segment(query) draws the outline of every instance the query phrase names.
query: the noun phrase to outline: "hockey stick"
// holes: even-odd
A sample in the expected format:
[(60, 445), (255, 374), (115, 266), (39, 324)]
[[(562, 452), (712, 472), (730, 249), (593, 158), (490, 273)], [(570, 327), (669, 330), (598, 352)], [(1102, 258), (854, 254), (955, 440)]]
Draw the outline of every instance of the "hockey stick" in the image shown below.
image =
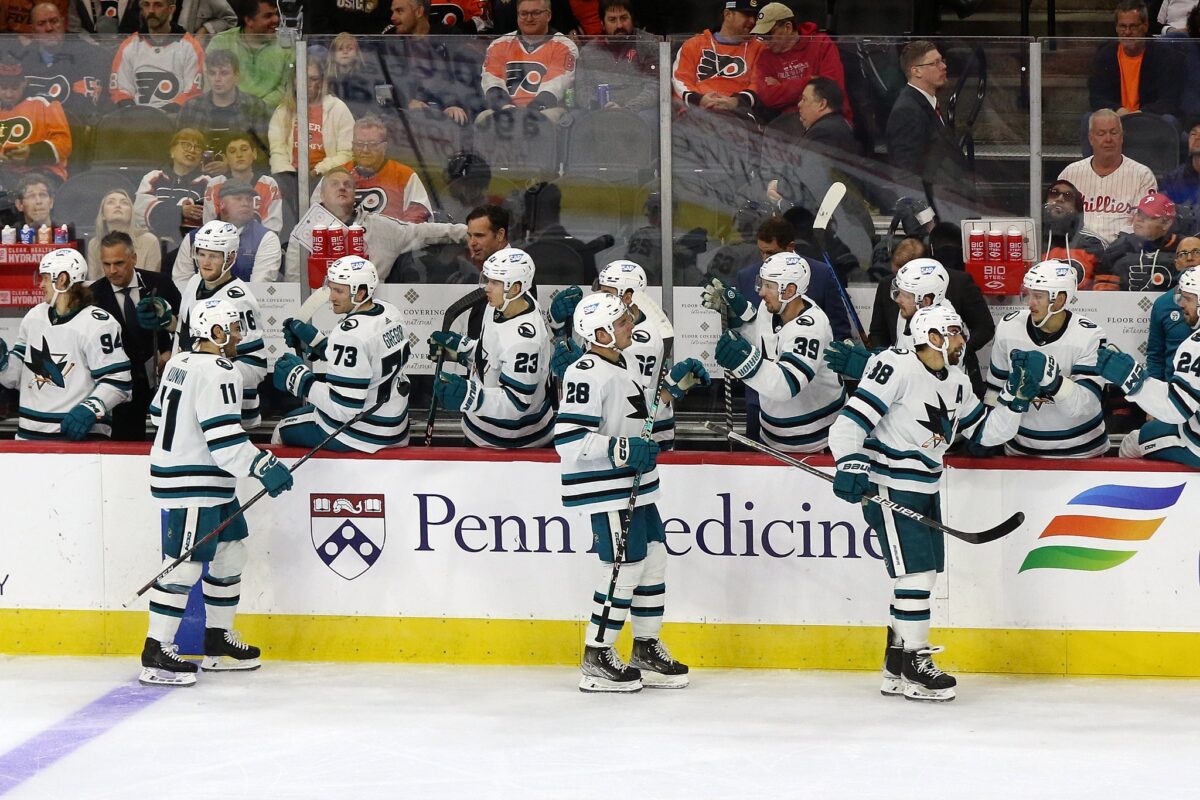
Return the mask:
[[(128, 608), (156, 583), (182, 563), (207, 542), (217, 536), (235, 520), (268, 494), (269, 489), (263, 488), (248, 501), (239, 506), (229, 517), (183, 552), (153, 578), (136, 591), (128, 600), (123, 603), (123, 607)], [(292, 473), (345, 430), (381, 408), (390, 399), (390, 395), (369, 408), (364, 410), (340, 425), (294, 463), (290, 469)], [(402, 368), (397, 367), (385, 384), (390, 384), (400, 376)]]
[[(634, 290), (633, 302), (657, 328), (663, 341), (663, 353), (656, 380), (654, 398), (639, 438), (651, 439), (655, 419), (659, 408), (673, 350), (673, 326), (661, 307), (642, 292)], [(640, 489), (642, 475), (640, 471), (635, 474), (621, 530), (615, 543), (613, 567), (597, 633), (597, 643), (603, 643), (604, 633), (610, 616), (621, 564), (625, 555), (628, 534)]]
[[(983, 544), (999, 539), (1017, 529), (1024, 521), (1024, 513), (1019, 511), (997, 526), (981, 532), (967, 532), (954, 529), (920, 513), (877, 495), (865, 496), (863, 500), (875, 503), (894, 512), (902, 515), (930, 528), (943, 532), (970, 544)], [(732, 431), (705, 421), (704, 427), (714, 432), (735, 440), (747, 446), (831, 483), (835, 482), (834, 477), (787, 454), (742, 436)]]
[[(453, 303), (446, 309), (441, 330), (443, 332), (448, 331), (455, 320), (464, 312), (482, 302), (486, 302), (486, 291), (482, 288), (477, 288)], [(424, 441), (426, 447), (431, 446), (433, 436), (437, 405), (436, 393), (431, 396)], [(435, 385), (440, 376), (445, 358), (445, 350), (440, 350), (436, 362), (433, 380)]]
[(832, 265), (825, 241), (828, 226), (836, 210), (846, 193), (846, 185), (841, 182), (834, 182), (830, 186), (819, 207), (813, 223), (814, 239), (820, 250), (831, 277), (851, 320), (855, 326), (861, 342), (866, 346), (868, 339), (864, 327)]
[[(327, 285), (322, 285), (311, 293), (292, 318), (298, 321), (309, 323), (318, 309), (327, 303), (331, 292)], [(294, 349), (297, 356), (304, 357), (304, 352), (305, 347), (303, 343), (297, 343)], [(309, 348), (319, 343), (325, 337), (321, 338), (309, 344)]]

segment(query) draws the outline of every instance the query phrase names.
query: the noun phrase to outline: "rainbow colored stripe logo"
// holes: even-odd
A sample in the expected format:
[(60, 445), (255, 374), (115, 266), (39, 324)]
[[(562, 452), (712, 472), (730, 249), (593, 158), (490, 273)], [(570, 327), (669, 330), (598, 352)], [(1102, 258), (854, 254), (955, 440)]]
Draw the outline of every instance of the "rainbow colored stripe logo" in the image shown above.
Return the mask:
[[(1098, 545), (1104, 543), (1135, 543), (1149, 540), (1165, 520), (1166, 515), (1140, 519), (1094, 514), (1061, 514), (1054, 517), (1039, 536), (1039, 540), (1062, 536), (1092, 540)], [(1068, 502), (1068, 506), (1086, 506), (1111, 512), (1162, 512), (1175, 506), (1186, 484), (1168, 487), (1147, 487), (1110, 484), (1096, 486), (1077, 495)], [(1034, 569), (1064, 569), (1082, 571), (1100, 571), (1117, 567), (1137, 554), (1137, 549), (1114, 549), (1073, 545), (1047, 545), (1034, 548), (1027, 554), (1018, 572)]]

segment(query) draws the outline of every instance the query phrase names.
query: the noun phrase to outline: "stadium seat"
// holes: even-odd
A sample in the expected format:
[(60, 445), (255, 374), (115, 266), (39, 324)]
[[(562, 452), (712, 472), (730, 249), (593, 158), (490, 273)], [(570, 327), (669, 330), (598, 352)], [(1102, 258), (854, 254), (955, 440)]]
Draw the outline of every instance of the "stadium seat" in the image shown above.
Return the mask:
[(1145, 113), (1139, 113), (1123, 116), (1124, 139), (1123, 154), (1145, 165), (1156, 175), (1161, 175), (1176, 168), (1180, 162), (1179, 132), (1174, 124), (1161, 116)]
[(875, 35), (901, 36), (913, 31), (914, 13), (914, 0), (839, 0), (834, 4), (832, 29), (838, 37), (852, 36)]
[(175, 122), (169, 115), (159, 109), (143, 106), (130, 106), (112, 111), (99, 119), (93, 129), (91, 156), (92, 166), (117, 166), (153, 168), (161, 165), (169, 160), (170, 141), (176, 131)]
[(614, 109), (586, 113), (575, 119), (568, 132), (567, 173), (585, 170), (605, 171), (615, 177), (623, 175), (636, 175), (653, 169), (657, 163), (656, 132), (638, 115), (627, 111)]
[(586, 285), (590, 284), (591, 278), (586, 274), (583, 260), (577, 251), (561, 241), (535, 239), (519, 245), (533, 260), (536, 265), (536, 283), (543, 286)]
[(558, 152), (558, 127), (548, 119), (538, 113), (519, 110), (498, 112), (485, 122), (475, 128), (473, 150), (482, 156), (492, 166), (493, 172), (511, 170), (523, 173), (548, 177), (557, 173), (559, 161)]
[(950, 125), (958, 136), (959, 146), (973, 170), (975, 161), (974, 127), (983, 108), (988, 88), (987, 59), (983, 48), (975, 47), (968, 51), (949, 49), (945, 57), (953, 63), (963, 59), (955, 89), (947, 103), (947, 113)]

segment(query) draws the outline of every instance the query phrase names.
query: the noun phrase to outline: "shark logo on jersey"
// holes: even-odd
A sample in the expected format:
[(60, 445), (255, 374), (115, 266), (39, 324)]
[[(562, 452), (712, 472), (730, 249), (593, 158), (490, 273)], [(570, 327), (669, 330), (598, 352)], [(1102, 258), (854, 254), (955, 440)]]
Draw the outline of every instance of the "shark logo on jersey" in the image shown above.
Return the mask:
[(632, 340), (641, 343), (648, 343), (651, 338), (649, 333), (644, 330), (635, 330), (632, 334)]
[(52, 353), (44, 336), (41, 347), (31, 346), (25, 364), (34, 376), (30, 385), (40, 390), (45, 384), (52, 384), (59, 388), (65, 387), (65, 377), (73, 369), (74, 363), (68, 364), (66, 354)]
[(626, 418), (637, 420), (645, 420), (649, 418), (649, 412), (645, 396), (640, 386), (635, 385), (632, 393), (626, 397), (633, 409), (632, 413), (626, 415)]
[(310, 512), (311, 538), (318, 557), (331, 571), (346, 580), (353, 580), (374, 566), (381, 554), (386, 538), (384, 495), (338, 494), (310, 494)]
[(934, 407), (928, 403), (924, 404), (927, 416), (926, 420), (917, 420), (920, 425), (930, 431), (932, 436), (920, 446), (924, 448), (934, 448), (941, 444), (951, 442), (954, 435), (955, 422), (952, 413), (946, 406), (940, 394), (937, 394), (938, 406)]

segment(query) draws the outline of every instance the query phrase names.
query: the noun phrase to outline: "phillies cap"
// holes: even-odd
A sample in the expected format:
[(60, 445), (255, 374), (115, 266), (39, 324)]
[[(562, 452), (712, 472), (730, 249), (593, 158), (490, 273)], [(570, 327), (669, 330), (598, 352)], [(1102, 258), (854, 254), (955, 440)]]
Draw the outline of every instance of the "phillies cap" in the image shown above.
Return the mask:
[(1164, 193), (1151, 193), (1143, 197), (1138, 203), (1137, 211), (1151, 218), (1174, 218), (1176, 214), (1175, 203)]
[(758, 14), (758, 22), (750, 33), (758, 35), (769, 33), (775, 24), (785, 20), (794, 18), (795, 14), (788, 6), (778, 2), (773, 2), (766, 5)]
[(732, 10), (748, 14), (758, 14), (761, 4), (760, 0), (726, 0), (724, 7), (727, 10)]

